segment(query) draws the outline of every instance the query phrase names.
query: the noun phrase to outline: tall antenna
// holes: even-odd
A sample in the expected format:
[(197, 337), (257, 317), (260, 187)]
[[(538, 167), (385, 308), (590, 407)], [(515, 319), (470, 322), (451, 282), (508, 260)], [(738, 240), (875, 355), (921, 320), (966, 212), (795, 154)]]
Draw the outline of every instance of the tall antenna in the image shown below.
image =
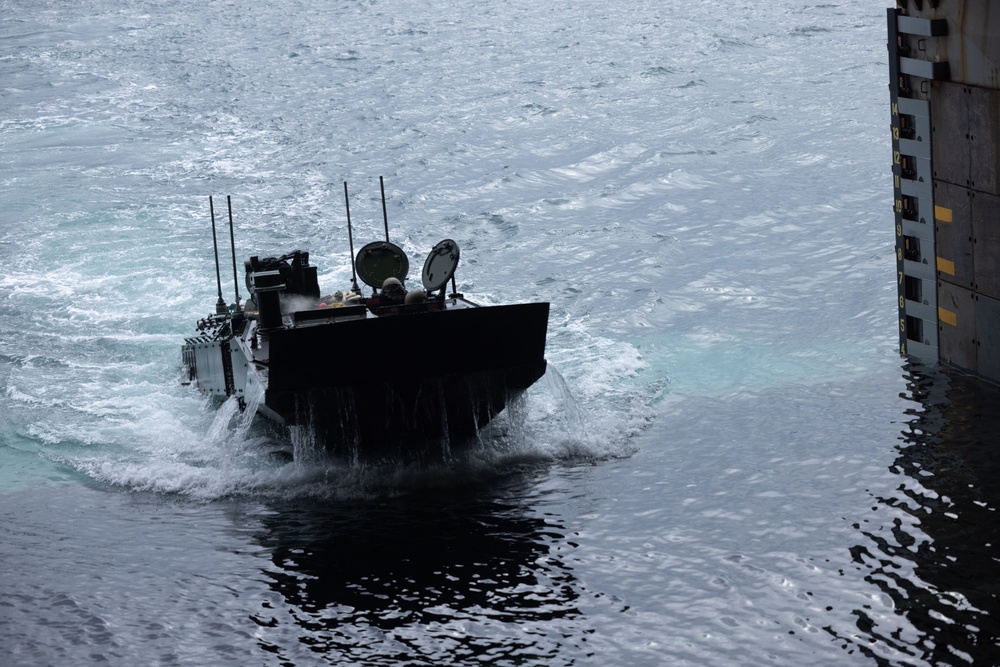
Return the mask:
[(221, 280), (217, 240), (213, 200), (210, 194), (210, 211), (212, 227), (213, 242), (215, 265), (217, 280), (218, 298), (216, 306), (216, 314), (222, 314), (228, 311), (222, 295)]
[(236, 299), (235, 306), (237, 312), (241, 311), (236, 262), (235, 244), (233, 230), (233, 218), (231, 202), (231, 197), (227, 195), (227, 200), (229, 216), (229, 226), (232, 254), (232, 262), (234, 278), (234, 283)]
[(352, 227), (351, 223), (347, 182), (345, 180), (344, 184), (345, 204), (347, 215), (347, 220), (349, 236), (349, 244), (351, 264), (352, 274), (352, 291), (360, 295), (360, 289), (357, 283), (355, 262), (353, 246)]
[(384, 221), (386, 242), (389, 242), (388, 222), (387, 217), (386, 206), (386, 202), (383, 177), (380, 175), (380, 183), (382, 203), (383, 215)]

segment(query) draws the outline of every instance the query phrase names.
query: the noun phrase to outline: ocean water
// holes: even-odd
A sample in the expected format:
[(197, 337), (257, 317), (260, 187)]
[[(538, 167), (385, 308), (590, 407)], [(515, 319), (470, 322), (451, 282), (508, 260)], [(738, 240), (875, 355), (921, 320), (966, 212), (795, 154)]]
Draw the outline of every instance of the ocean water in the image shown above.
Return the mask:
[[(996, 391), (937, 368), (907, 364), (896, 352), (884, 2), (782, 0), (766, 3), (690, 2), (281, 0), (268, 3), (0, 0), (0, 554), (0, 654), (4, 665), (606, 665), (999, 664), (995, 437)], [(273, 451), (301, 445), (308, 433), (286, 433), (186, 387), (178, 349), (216, 300), (208, 197), (232, 196), (237, 259), (308, 249), (325, 292), (350, 285), (343, 183), (349, 184), (356, 245), (382, 236), (379, 176), (385, 177), (390, 232), (417, 268), (436, 241), (453, 237), (462, 248), (458, 289), (481, 303), (551, 301), (547, 375), (466, 453), (445, 464), (354, 466), (307, 456), (288, 464)], [(232, 301), (228, 238), (221, 236), (223, 290)], [(395, 350), (333, 349), (330, 354), (406, 354), (405, 336)]]

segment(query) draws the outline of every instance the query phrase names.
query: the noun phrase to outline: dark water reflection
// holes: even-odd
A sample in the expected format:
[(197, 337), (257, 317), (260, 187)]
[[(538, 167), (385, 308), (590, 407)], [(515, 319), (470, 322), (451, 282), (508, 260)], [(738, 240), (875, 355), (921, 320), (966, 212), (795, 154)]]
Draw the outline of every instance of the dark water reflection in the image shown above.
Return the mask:
[(309, 503), (277, 507), (265, 521), (258, 541), (271, 552), (273, 566), (262, 573), (277, 596), (266, 602), (252, 618), (259, 627), (258, 644), (286, 664), (300, 664), (304, 655), (329, 664), (459, 664), (482, 661), (492, 664), (568, 664), (587, 653), (586, 638), (589, 633), (578, 605), (580, 594), (572, 573), (549, 546), (566, 542), (565, 530), (556, 519), (539, 515), (516, 500), (506, 501), (471, 489), (442, 491), (367, 502), (340, 503), (332, 507)]
[[(972, 378), (914, 365), (907, 369), (907, 392), (900, 396), (914, 402), (901, 434), (899, 455), (889, 470), (900, 476), (896, 495), (876, 498), (873, 517), (891, 507), (892, 527), (872, 518), (858, 525), (870, 540), (851, 549), (854, 562), (870, 571), (865, 579), (891, 598), (899, 619), (878, 619), (866, 609), (855, 610), (860, 636), (852, 637), (860, 649), (881, 664), (911, 664), (914, 659), (936, 665), (953, 664), (1000, 665), (1000, 524), (996, 511), (1000, 503), (998, 448), (1000, 429), (1000, 389)], [(885, 657), (885, 646), (902, 658), (900, 662)]]

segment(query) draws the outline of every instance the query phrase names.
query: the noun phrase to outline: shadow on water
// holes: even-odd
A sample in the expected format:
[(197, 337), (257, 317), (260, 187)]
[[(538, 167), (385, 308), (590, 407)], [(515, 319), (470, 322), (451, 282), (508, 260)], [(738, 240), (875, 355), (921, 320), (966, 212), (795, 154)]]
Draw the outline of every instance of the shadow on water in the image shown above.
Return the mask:
[(569, 664), (588, 653), (586, 636), (591, 633), (579, 608), (581, 592), (570, 570), (557, 554), (565, 540), (564, 527), (550, 517), (539, 516), (516, 499), (518, 494), (484, 493), (482, 488), (426, 491), (388, 499), (330, 504), (296, 502), (273, 507), (257, 539), (271, 554), (271, 564), (262, 574), (273, 594), (251, 618), (259, 627), (256, 635), (259, 646), (285, 664), (382, 664), (405, 665), (458, 664)]
[[(881, 664), (912, 664), (914, 659), (937, 665), (953, 664), (1000, 665), (1000, 523), (996, 511), (1000, 504), (1000, 459), (1000, 388), (971, 377), (911, 364), (906, 373), (907, 391), (900, 397), (913, 401), (891, 472), (900, 477), (896, 495), (878, 498), (873, 513), (891, 508), (892, 526), (873, 519), (863, 522), (872, 526), (882, 523), (882, 531), (858, 524), (870, 541), (850, 549), (855, 562), (869, 571), (865, 579), (891, 599), (897, 618), (881, 618), (865, 609), (855, 611), (859, 635), (852, 636), (858, 648)], [(879, 645), (889, 647), (896, 655), (911, 656), (900, 663), (884, 658)]]

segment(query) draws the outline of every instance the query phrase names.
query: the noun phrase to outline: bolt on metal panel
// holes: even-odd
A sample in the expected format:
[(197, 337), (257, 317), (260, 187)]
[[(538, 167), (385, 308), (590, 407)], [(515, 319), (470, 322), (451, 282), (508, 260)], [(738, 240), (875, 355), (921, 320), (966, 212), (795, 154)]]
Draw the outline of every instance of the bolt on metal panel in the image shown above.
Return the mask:
[(971, 290), (941, 281), (938, 284), (938, 305), (939, 354), (942, 361), (972, 372), (978, 372), (978, 353), (976, 341), (976, 310), (975, 293)]
[(970, 289), (974, 288), (974, 268), (971, 193), (969, 189), (942, 181), (938, 181), (934, 183), (936, 250), (937, 279)]
[(968, 114), (968, 140), (970, 148), (970, 188), (1000, 196), (1000, 157), (998, 150), (1000, 143), (1000, 91), (973, 87), (965, 86)]
[(971, 175), (971, 151), (968, 138), (968, 96), (963, 85), (946, 82), (935, 81), (931, 87), (932, 130), (934, 151), (933, 172), (934, 178), (969, 188)]
[[(971, 197), (971, 216), (973, 244), (974, 276), (974, 288), (980, 294), (1000, 300), (1000, 197), (984, 193), (972, 192)], [(1000, 338), (993, 339), (993, 343), (1000, 346)]]
[(977, 372), (982, 376), (995, 379), (1000, 378), (1000, 345), (995, 344), (1000, 338), (1000, 300), (981, 295), (976, 295), (976, 338), (978, 362)]

